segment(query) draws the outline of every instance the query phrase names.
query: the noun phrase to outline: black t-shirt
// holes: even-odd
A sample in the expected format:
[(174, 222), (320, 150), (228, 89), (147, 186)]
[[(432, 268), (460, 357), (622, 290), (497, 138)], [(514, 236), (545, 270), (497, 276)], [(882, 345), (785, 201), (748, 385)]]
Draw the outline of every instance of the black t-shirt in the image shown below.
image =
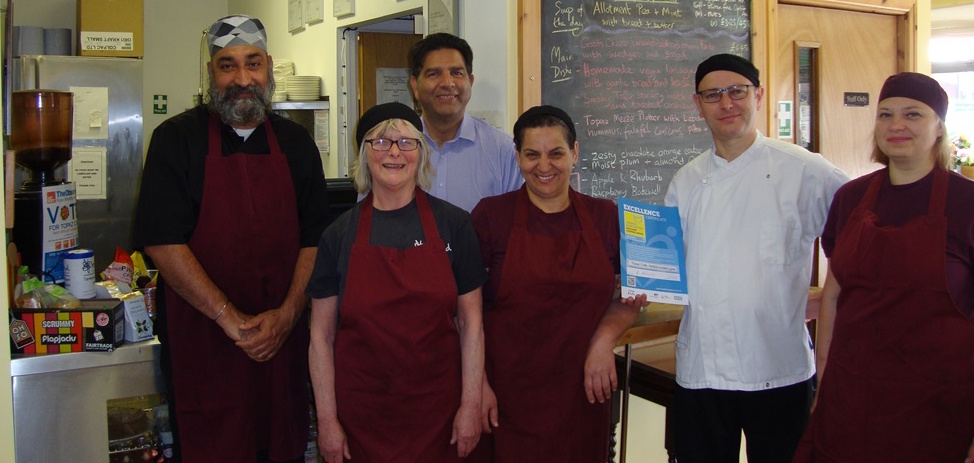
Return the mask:
[[(140, 249), (150, 245), (187, 244), (197, 223), (203, 191), (205, 160), (208, 150), (208, 137), (209, 111), (205, 106), (198, 106), (163, 122), (153, 133), (147, 154), (141, 182), (141, 190), (135, 217), (133, 242), (135, 248)], [(276, 114), (271, 114), (269, 119), (289, 166), (296, 196), (297, 210), (301, 232), (300, 243), (302, 247), (314, 247), (329, 221), (326, 186), (321, 161), (317, 147), (305, 128)], [(222, 152), (225, 156), (240, 152), (252, 154), (269, 153), (267, 133), (262, 123), (245, 141), (231, 127), (221, 123)]]
[[(974, 201), (974, 182), (950, 171), (944, 215), (947, 221), (946, 254), (946, 272), (948, 289), (954, 303), (968, 318), (974, 320), (974, 210), (971, 206)], [(900, 227), (917, 217), (927, 215), (934, 176), (933, 171), (921, 179), (907, 185), (892, 185), (888, 180), (881, 185), (876, 200), (871, 209), (877, 216), (879, 227)], [(876, 171), (853, 180), (842, 186), (835, 194), (821, 240), (825, 256), (832, 257), (836, 242), (852, 213), (861, 201), (873, 179), (883, 171)]]
[[(481, 261), (478, 241), (468, 213), (456, 206), (427, 194), (439, 235), (447, 247), (446, 253), (453, 271), (459, 295), (465, 294), (483, 285), (487, 278), (486, 271)], [(355, 241), (362, 202), (358, 202), (354, 207), (337, 218), (321, 235), (315, 266), (306, 289), (306, 296), (319, 299), (338, 295), (340, 300), (344, 293), (352, 245)], [(373, 209), (370, 244), (402, 250), (425, 241), (421, 221), (415, 199), (403, 208), (391, 211)]]

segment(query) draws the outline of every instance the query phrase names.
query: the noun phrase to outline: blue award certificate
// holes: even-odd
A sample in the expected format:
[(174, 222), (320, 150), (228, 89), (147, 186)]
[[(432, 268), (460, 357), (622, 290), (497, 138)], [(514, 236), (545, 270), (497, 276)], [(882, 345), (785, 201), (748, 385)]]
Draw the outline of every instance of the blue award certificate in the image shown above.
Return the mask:
[(618, 203), (621, 237), (620, 243), (621, 293), (622, 298), (645, 294), (650, 302), (684, 305), (689, 304), (686, 276), (686, 264), (682, 228), (677, 208), (642, 203), (625, 198), (619, 198)]

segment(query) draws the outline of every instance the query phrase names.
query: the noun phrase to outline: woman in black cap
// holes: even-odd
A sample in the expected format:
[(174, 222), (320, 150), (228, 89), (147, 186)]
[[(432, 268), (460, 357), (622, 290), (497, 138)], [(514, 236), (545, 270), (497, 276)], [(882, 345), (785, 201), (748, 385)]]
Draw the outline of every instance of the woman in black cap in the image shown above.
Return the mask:
[[(477, 460), (503, 462), (605, 462), (608, 454), (611, 392), (617, 387), (613, 349), (620, 334), (634, 322), (645, 297), (621, 303), (618, 291), (619, 259), (619, 228), (617, 207), (610, 201), (582, 195), (569, 188), (569, 180), (579, 155), (574, 123), (562, 109), (541, 105), (524, 112), (513, 127), (519, 168), (526, 182), (519, 190), (481, 200), (472, 213), (489, 279), (484, 293), (487, 358), (486, 375), (496, 395), (496, 410), (485, 414), (484, 430), (493, 434), (476, 451)], [(485, 409), (493, 407), (493, 397), (485, 400)], [(486, 396), (491, 396), (489, 387), (485, 386)]]
[(310, 367), (317, 409), (319, 450), (329, 463), (351, 459), (355, 462), (451, 462), (466, 456), (479, 441), (483, 351), (481, 287), (487, 277), (479, 259), (476, 237), (467, 212), (425, 193), (433, 173), (419, 117), (411, 108), (399, 103), (388, 103), (369, 109), (360, 119), (356, 133), (360, 153), (353, 168), (356, 187), (366, 198), (336, 220), (322, 235), (314, 269), (306, 291), (312, 299)]
[(811, 419), (794, 461), (799, 462), (974, 462), (974, 237), (974, 183), (949, 170), (951, 163), (945, 125), (947, 95), (935, 80), (922, 74), (905, 72), (889, 77), (880, 92), (875, 126), (873, 160), (887, 167), (847, 183), (835, 195), (821, 243), (830, 262), (822, 299), (817, 350), (820, 384)]

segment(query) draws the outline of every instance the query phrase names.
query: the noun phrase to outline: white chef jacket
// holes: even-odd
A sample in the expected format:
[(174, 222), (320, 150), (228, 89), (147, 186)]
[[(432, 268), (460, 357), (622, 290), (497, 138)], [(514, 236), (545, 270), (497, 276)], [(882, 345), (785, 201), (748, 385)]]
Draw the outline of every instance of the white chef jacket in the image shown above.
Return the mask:
[(681, 168), (670, 183), (664, 204), (678, 207), (684, 233), (690, 306), (685, 309), (676, 343), (677, 381), (683, 388), (754, 391), (782, 387), (806, 380), (816, 373), (810, 338), (804, 322), (815, 238), (822, 233), (833, 194), (849, 177), (818, 154), (811, 153), (796, 145), (764, 137), (760, 132), (752, 146), (730, 163), (716, 155), (713, 147)]

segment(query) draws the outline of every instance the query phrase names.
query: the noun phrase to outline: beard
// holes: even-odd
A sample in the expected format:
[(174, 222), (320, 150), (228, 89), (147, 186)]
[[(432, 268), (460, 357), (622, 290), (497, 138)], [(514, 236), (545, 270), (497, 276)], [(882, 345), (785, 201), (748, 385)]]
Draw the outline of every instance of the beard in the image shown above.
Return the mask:
[[(208, 92), (210, 110), (218, 114), (223, 122), (233, 127), (243, 126), (262, 123), (271, 109), (271, 103), (276, 85), (271, 74), (266, 85), (263, 89), (258, 84), (253, 84), (243, 87), (231, 84), (222, 90), (216, 87), (211, 76)], [(244, 97), (239, 96), (246, 93), (251, 95)]]

